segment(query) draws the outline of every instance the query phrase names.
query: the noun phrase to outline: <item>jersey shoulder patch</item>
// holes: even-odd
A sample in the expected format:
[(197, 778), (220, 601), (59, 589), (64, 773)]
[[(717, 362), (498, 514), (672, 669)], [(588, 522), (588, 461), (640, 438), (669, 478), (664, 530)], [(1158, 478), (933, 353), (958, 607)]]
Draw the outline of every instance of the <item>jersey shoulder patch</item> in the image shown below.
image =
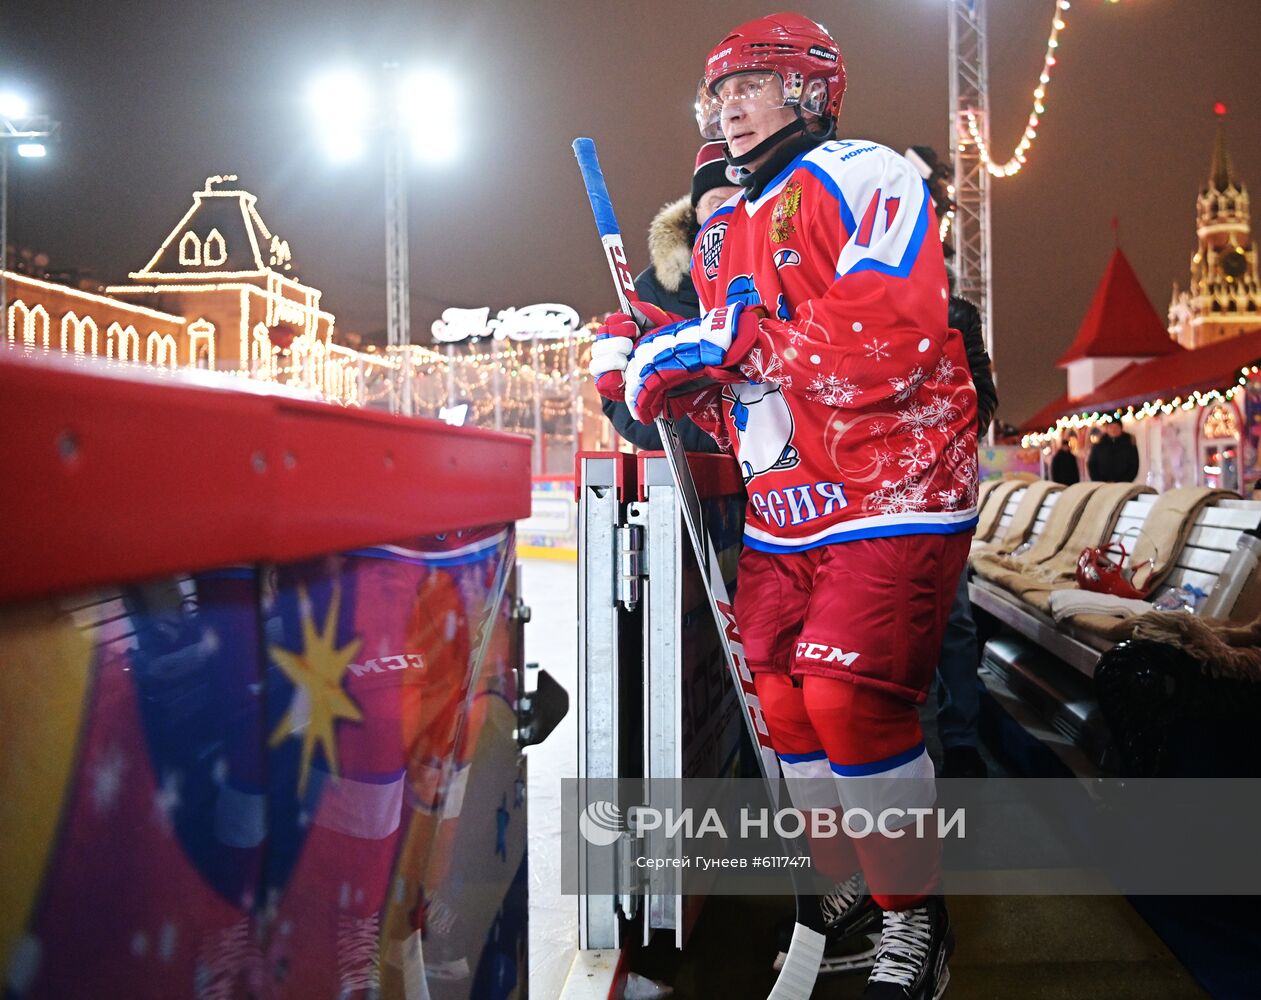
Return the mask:
[(706, 280), (712, 281), (717, 278), (722, 250), (729, 223), (733, 210), (731, 206), (725, 206), (716, 211), (703, 225), (693, 248), (693, 279), (696, 277), (697, 265)]
[(909, 162), (891, 149), (878, 143), (859, 139), (844, 139), (826, 142), (812, 150), (802, 159), (799, 169), (804, 169), (820, 179), (825, 185), (850, 186), (872, 176), (879, 176), (897, 161)]

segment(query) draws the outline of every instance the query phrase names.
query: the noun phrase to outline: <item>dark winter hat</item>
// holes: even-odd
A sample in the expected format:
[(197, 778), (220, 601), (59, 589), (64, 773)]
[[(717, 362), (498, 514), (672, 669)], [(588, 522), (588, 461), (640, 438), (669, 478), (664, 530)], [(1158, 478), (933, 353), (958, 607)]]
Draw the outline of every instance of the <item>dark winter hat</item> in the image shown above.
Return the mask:
[(691, 202), (694, 208), (703, 195), (714, 188), (724, 186), (735, 186), (739, 184), (738, 178), (734, 176), (735, 168), (730, 167), (726, 159), (723, 141), (715, 141), (704, 144), (697, 154), (691, 190)]

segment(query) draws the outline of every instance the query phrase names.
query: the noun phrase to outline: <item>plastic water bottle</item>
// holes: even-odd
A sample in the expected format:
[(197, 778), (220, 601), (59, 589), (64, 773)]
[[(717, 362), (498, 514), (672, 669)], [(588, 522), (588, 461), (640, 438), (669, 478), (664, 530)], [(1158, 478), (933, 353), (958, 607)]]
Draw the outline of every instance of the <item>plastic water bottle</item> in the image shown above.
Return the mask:
[(1203, 605), (1208, 596), (1203, 590), (1189, 583), (1185, 583), (1180, 587), (1167, 587), (1161, 593), (1152, 603), (1155, 609), (1163, 611), (1185, 610), (1195, 614)]
[(1261, 561), (1261, 539), (1249, 534), (1241, 535), (1235, 550), (1231, 554), (1222, 570), (1217, 584), (1213, 589), (1212, 598), (1203, 605), (1202, 612), (1206, 617), (1229, 619), (1237, 601), (1246, 584), (1253, 578)]

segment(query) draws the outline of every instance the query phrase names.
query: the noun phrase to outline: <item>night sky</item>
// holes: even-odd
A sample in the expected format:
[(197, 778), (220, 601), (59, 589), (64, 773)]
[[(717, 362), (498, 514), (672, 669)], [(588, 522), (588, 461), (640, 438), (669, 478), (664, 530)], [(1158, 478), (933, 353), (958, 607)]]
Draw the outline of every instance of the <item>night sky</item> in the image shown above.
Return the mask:
[[(373, 332), (385, 326), (383, 187), (380, 159), (330, 166), (314, 139), (304, 99), (308, 80), (326, 67), (355, 64), (369, 71), (386, 59), (445, 67), (459, 80), (466, 124), (462, 154), (450, 167), (414, 169), (411, 193), (413, 332), (424, 333), (443, 307), (568, 302), (586, 316), (612, 308), (609, 279), (569, 144), (578, 134), (595, 137), (634, 266), (647, 265), (644, 231), (657, 206), (687, 191), (698, 138), (690, 110), (704, 55), (729, 27), (774, 9), (751, 0), (561, 3), (556, 0), (392, 2), (184, 2), (70, 3), (0, 0), (0, 86), (21, 87), (37, 107), (63, 122), (62, 141), (45, 162), (16, 162), (10, 174), (10, 242), (49, 253), (53, 268), (84, 268), (105, 284), (143, 266), (209, 174), (237, 173), (271, 229), (290, 242), (301, 279), (321, 289), (341, 331)], [(1186, 281), (1194, 242), (1194, 200), (1210, 168), (1216, 100), (1229, 104), (1228, 136), (1237, 171), (1261, 198), (1261, 118), (1257, 47), (1261, 34), (1261, 0), (1074, 0), (1031, 163), (1015, 178), (995, 182), (993, 230), (996, 355), (1003, 419), (1017, 423), (1064, 389), (1055, 360), (1073, 338), (1114, 244), (1110, 219), (1119, 215), (1121, 244), (1163, 318), (1173, 280)], [(943, 0), (834, 0), (795, 7), (827, 25), (842, 47), (850, 80), (839, 132), (902, 148), (915, 143), (947, 150), (947, 35)], [(989, 0), (992, 134), (996, 155), (1008, 155), (1023, 130), (1053, 11), (1053, 0)]]

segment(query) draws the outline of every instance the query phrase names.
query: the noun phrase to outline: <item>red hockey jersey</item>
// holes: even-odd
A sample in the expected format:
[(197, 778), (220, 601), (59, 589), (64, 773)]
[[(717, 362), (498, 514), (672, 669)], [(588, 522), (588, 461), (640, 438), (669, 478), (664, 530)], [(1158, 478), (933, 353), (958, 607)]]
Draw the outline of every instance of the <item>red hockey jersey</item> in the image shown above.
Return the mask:
[(703, 226), (693, 249), (692, 274), (704, 310), (735, 301), (763, 306), (770, 316), (760, 321), (757, 343), (740, 368), (746, 381), (708, 388), (683, 398), (691, 416), (739, 459), (749, 495), (745, 544), (758, 550), (791, 552), (859, 538), (918, 533), (951, 533), (969, 530), (976, 524), (976, 399), (961, 335), (947, 326), (948, 283), (931, 200), (922, 178), (905, 158), (872, 141), (830, 141), (797, 157), (751, 202), (741, 193), (718, 210)]

